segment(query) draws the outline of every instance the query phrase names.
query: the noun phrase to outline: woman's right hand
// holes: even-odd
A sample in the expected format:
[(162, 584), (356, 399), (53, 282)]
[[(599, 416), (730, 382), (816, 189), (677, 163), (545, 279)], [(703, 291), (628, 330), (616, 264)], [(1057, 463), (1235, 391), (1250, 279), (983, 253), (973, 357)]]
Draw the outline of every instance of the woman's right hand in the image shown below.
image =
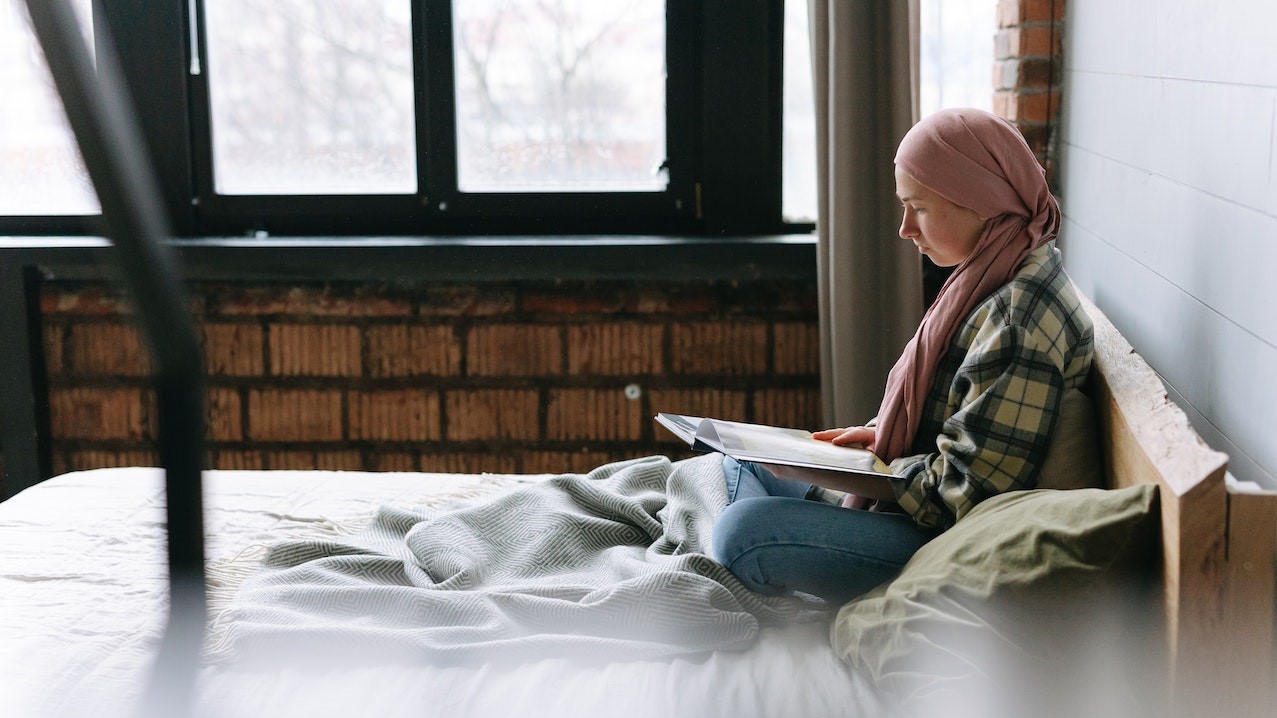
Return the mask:
[(828, 429), (812, 433), (813, 438), (830, 442), (836, 445), (845, 446), (853, 446), (859, 448), (871, 448), (876, 438), (876, 429), (872, 427), (857, 426), (855, 427)]

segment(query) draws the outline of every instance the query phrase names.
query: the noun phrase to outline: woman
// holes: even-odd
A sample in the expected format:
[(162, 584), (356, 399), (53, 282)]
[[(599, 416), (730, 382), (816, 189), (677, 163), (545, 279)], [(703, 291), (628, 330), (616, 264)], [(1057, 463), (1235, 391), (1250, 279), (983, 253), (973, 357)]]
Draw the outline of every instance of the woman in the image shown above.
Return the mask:
[[(1055, 243), (1060, 211), (1046, 184), (1045, 174), (1019, 132), (1009, 123), (982, 110), (943, 110), (924, 119), (907, 133), (896, 155), (896, 187), (903, 214), (899, 233), (938, 265), (955, 268), (889, 375), (879, 415), (864, 426), (818, 432), (815, 437), (835, 444), (867, 446), (891, 465), (892, 477), (858, 477), (853, 493), (836, 506), (823, 500), (815, 470), (724, 461), (730, 504), (714, 524), (714, 557), (756, 592), (802, 591), (841, 603), (894, 576), (919, 546), (963, 517), (979, 501), (1002, 492), (1033, 487), (1048, 448), (1064, 393), (1083, 384), (1092, 362), (1092, 326), (1066, 276)], [(860, 498), (893, 505), (894, 511), (857, 510)]]

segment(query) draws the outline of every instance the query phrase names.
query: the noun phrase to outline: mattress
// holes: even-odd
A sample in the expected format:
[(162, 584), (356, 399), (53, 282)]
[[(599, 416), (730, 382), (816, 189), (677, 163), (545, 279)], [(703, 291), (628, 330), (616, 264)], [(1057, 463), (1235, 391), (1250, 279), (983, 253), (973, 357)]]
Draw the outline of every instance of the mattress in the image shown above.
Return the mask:
[[(426, 663), (320, 668), (285, 659), (274, 665), (206, 664), (198, 667), (193, 715), (206, 716), (667, 716), (874, 716), (883, 712), (867, 681), (837, 658), (829, 646), (827, 621), (763, 627), (756, 642), (744, 649), (663, 659), (592, 664), (553, 658), (509, 664), (438, 665)], [(59, 476), (26, 490), (0, 506), (0, 716), (135, 716), (166, 618), (162, 473), (149, 467), (78, 472)], [(440, 506), (456, 500), (476, 500), (545, 477), (403, 473), (207, 471), (205, 528), (213, 610), (234, 591), (236, 579), (264, 546), (281, 539), (354, 531), (385, 505)]]

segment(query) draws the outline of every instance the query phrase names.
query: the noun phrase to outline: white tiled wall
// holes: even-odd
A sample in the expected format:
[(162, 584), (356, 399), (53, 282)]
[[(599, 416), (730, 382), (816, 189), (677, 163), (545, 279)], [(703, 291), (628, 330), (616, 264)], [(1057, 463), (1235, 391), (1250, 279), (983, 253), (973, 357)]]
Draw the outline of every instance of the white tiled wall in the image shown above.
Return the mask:
[(1232, 470), (1239, 478), (1277, 485), (1277, 238), (1277, 44), (1270, 37), (1277, 24), (1277, 3), (1272, 0), (1069, 0), (1066, 30), (1060, 193), (1066, 219), (1061, 241), (1070, 274), (1183, 399), (1201, 434), (1232, 457)]

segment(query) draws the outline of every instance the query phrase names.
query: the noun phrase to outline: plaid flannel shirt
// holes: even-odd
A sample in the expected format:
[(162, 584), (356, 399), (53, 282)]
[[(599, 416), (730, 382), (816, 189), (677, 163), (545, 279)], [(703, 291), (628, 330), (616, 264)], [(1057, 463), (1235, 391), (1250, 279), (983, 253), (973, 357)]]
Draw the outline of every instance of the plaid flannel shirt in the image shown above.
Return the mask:
[(1093, 328), (1064, 270), (1053, 242), (1030, 253), (1013, 279), (976, 308), (960, 326), (939, 366), (913, 446), (914, 455), (900, 457), (891, 463), (898, 503), (922, 527), (947, 529), (983, 499), (1010, 490), (1032, 488), (1046, 454), (1064, 392), (1085, 382), (1093, 357)]

